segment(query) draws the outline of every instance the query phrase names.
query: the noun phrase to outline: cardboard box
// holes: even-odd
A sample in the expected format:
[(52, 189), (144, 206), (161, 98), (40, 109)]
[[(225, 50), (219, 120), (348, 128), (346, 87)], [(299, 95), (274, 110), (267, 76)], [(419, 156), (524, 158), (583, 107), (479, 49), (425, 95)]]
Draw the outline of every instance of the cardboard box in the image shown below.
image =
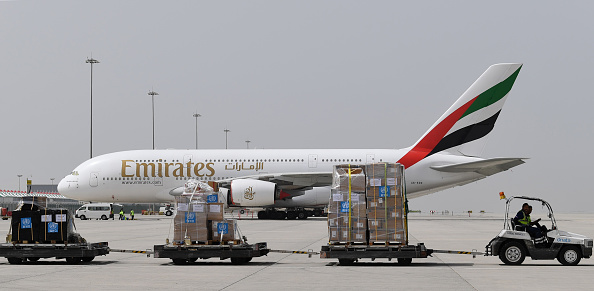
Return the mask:
[(340, 228), (338, 227), (329, 227), (328, 229), (329, 241), (332, 242), (336, 242), (340, 241), (339, 235), (340, 233)]
[(209, 203), (207, 209), (207, 219), (210, 220), (218, 220), (220, 221), (224, 219), (224, 210), (223, 203)]
[(395, 207), (390, 207), (386, 208), (369, 208), (367, 211), (367, 217), (371, 219), (402, 219), (403, 217), (403, 210), (394, 208)]
[(333, 182), (332, 189), (343, 191), (348, 193), (350, 183), (350, 191), (364, 193), (365, 191), (365, 186), (366, 182), (365, 177), (364, 170), (361, 166), (335, 165), (333, 173)]
[[(208, 240), (207, 217), (206, 212), (178, 211), (174, 219), (174, 241), (183, 241), (187, 237), (192, 241), (201, 241), (203, 242)], [(189, 208), (195, 208), (194, 206)]]
[(236, 238), (235, 234), (236, 224), (236, 220), (230, 219), (226, 219), (228, 220), (212, 221), (211, 227), (212, 235), (212, 240), (217, 241), (221, 241), (219, 240), (226, 241), (233, 240)]
[(370, 234), (369, 241), (372, 242), (391, 242), (395, 243), (406, 244), (407, 243), (407, 239), (405, 236), (404, 231), (397, 231), (394, 229), (385, 229), (381, 230), (377, 230), (379, 231), (371, 230), (369, 232), (369, 236)]

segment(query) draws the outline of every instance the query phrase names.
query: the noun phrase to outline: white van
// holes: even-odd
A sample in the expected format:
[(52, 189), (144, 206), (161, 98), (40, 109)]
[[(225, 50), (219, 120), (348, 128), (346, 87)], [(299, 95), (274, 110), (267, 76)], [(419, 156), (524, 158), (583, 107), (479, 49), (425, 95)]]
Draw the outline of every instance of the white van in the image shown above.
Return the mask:
[(113, 203), (93, 203), (89, 204), (85, 204), (75, 211), (75, 217), (82, 220), (91, 219), (99, 219), (106, 220), (110, 218), (114, 218), (112, 211), (113, 207)]

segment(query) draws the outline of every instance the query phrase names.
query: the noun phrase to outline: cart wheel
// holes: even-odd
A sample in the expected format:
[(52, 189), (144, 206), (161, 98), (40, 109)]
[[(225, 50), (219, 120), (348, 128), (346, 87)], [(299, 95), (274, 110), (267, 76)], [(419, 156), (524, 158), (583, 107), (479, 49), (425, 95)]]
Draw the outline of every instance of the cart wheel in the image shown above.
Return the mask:
[(572, 266), (579, 265), (577, 264), (581, 261), (582, 255), (580, 249), (575, 246), (571, 245), (563, 248), (558, 255), (557, 260), (562, 264), (568, 266)]
[(95, 256), (91, 256), (89, 257), (83, 257), (81, 260), (84, 262), (90, 262), (94, 260)]
[(399, 258), (397, 259), (398, 265), (404, 266), (407, 266), (411, 264), (412, 262), (412, 258)]
[(178, 265), (184, 265), (188, 263), (189, 262), (185, 259), (179, 259), (175, 258), (177, 259), (172, 259), (173, 264)]
[(231, 259), (231, 263), (235, 265), (239, 265), (249, 263), (247, 262), (251, 261), (251, 258), (239, 257), (232, 257)]
[(78, 264), (81, 260), (81, 258), (79, 257), (67, 257), (66, 260), (67, 263), (70, 264)]
[(499, 252), (499, 257), (501, 261), (505, 264), (512, 265), (519, 265), (525, 260), (526, 252), (523, 245), (516, 241), (512, 241), (507, 243), (503, 246)]
[(355, 261), (355, 259), (339, 259), (339, 264), (343, 266), (353, 265)]
[(8, 258), (7, 259), (10, 264), (19, 264), (23, 263), (23, 259), (22, 258), (10, 257)]
[(287, 218), (288, 220), (292, 220), (297, 218), (297, 214), (293, 211), (289, 211), (288, 213), (287, 211)]
[(28, 260), (32, 262), (36, 262), (40, 260), (40, 258), (38, 257), (29, 257)]

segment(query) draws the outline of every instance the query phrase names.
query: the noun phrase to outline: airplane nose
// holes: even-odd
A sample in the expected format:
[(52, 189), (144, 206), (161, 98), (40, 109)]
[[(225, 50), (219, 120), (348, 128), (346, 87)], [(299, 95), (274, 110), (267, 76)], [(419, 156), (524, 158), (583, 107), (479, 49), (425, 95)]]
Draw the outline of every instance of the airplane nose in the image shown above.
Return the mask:
[(67, 194), (69, 187), (69, 183), (65, 180), (67, 180), (67, 177), (65, 177), (59, 182), (57, 187), (58, 193), (59, 193), (64, 196), (68, 196)]

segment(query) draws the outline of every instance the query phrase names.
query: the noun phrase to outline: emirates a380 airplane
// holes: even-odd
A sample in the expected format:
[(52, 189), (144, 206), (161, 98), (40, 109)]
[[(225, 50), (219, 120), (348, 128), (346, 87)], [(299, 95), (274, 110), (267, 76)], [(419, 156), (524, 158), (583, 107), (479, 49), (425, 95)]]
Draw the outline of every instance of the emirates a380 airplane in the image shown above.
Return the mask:
[(189, 179), (219, 182), (227, 191), (227, 202), (229, 206), (244, 207), (284, 208), (298, 211), (304, 207), (323, 207), (328, 204), (332, 179), (333, 166), (339, 164), (359, 164), (379, 162), (397, 162), (405, 165), (407, 197), (413, 198), (473, 182), (524, 163), (523, 158), (480, 158), (487, 136), (491, 132), (523, 64), (497, 64), (488, 68), (429, 129), (413, 146), (403, 149), (314, 149), (252, 150), (139, 150), (118, 152), (102, 155), (86, 161), (77, 167), (58, 184), (58, 192), (65, 196), (82, 201), (146, 203), (169, 202), (182, 193), (184, 183)]

